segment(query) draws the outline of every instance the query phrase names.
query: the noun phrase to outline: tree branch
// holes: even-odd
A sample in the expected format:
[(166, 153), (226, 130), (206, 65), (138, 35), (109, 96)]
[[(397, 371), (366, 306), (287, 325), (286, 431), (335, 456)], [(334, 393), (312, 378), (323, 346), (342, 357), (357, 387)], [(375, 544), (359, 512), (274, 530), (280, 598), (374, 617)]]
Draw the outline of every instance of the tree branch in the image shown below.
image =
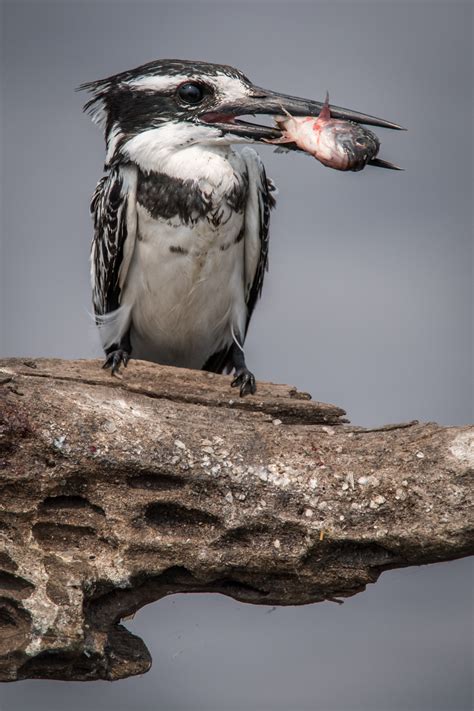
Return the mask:
[(341, 408), (317, 402), (287, 386), (260, 383), (257, 396), (241, 399), (230, 389), (228, 377), (133, 361), (122, 379), (109, 377), (96, 361), (25, 360), (11, 359), (0, 362), (0, 681), (35, 677), (71, 680), (116, 679), (148, 671), (151, 661), (143, 642), (119, 624), (120, 620), (150, 602), (175, 592), (219, 592), (252, 604), (283, 605), (337, 599), (356, 594), (387, 569), (453, 559), (474, 552), (469, 482), (474, 470), (474, 427), (448, 427), (414, 422), (368, 429), (346, 425)]

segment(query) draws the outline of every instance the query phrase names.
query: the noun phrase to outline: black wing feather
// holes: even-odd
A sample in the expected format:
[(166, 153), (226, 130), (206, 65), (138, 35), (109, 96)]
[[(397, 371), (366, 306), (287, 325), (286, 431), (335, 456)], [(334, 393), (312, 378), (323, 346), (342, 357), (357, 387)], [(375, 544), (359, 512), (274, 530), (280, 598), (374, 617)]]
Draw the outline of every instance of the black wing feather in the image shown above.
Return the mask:
[(113, 311), (120, 306), (120, 293), (119, 278), (123, 257), (124, 244), (127, 238), (127, 206), (128, 196), (123, 184), (123, 177), (118, 167), (99, 180), (91, 202), (91, 211), (94, 222), (94, 235), (91, 248), (91, 274), (93, 293), (93, 304), (96, 315), (102, 315)]
[(276, 190), (275, 186), (272, 180), (267, 178), (263, 165), (261, 165), (262, 176), (262, 180), (261, 184), (258, 188), (258, 193), (260, 224), (260, 253), (259, 260), (247, 301), (247, 318), (245, 336), (247, 333), (251, 318), (257, 302), (261, 295), (262, 291), (265, 273), (268, 271), (268, 261), (269, 243), (270, 235), (269, 231), (270, 219), (270, 210), (277, 204), (273, 194)]

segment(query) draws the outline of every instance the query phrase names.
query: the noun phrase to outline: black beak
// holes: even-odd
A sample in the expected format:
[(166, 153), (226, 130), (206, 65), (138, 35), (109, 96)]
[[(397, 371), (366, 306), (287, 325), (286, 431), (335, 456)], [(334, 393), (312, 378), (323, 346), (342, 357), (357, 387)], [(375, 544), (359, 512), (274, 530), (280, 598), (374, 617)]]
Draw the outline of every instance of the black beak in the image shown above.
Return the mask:
[[(283, 109), (294, 116), (318, 116), (323, 106), (322, 102), (315, 101), (264, 90), (255, 87), (250, 97), (249, 106), (254, 105), (253, 111), (247, 111), (247, 113), (257, 113), (280, 114), (284, 113)], [(398, 130), (405, 130), (403, 127), (395, 123), (353, 110), (331, 105), (330, 104), (331, 116), (340, 119), (373, 126)]]
[[(232, 103), (223, 103), (216, 112), (203, 114), (200, 118), (204, 121), (235, 135), (243, 137), (251, 141), (266, 142), (281, 137), (281, 131), (275, 127), (260, 125), (236, 118), (243, 115), (281, 115), (288, 113), (294, 116), (318, 116), (323, 106), (322, 102), (296, 97), (262, 89), (258, 87), (252, 87), (248, 95), (240, 101)], [(397, 130), (407, 130), (398, 124), (366, 114), (330, 104), (330, 108), (332, 117), (361, 124)], [(399, 168), (384, 161), (374, 159), (374, 165), (395, 169)], [(298, 148), (293, 144), (286, 144), (285, 149)]]

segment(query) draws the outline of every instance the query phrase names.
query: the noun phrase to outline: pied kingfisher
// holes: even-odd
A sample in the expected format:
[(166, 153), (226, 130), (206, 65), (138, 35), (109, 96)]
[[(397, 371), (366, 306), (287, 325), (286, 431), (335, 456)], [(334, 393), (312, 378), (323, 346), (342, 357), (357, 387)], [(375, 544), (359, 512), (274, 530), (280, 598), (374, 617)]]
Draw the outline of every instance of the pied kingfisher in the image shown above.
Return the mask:
[[(100, 179), (91, 202), (95, 231), (91, 251), (91, 273), (94, 309), (106, 358), (104, 365), (114, 373), (133, 356), (163, 364), (220, 372), (234, 372), (233, 386), (240, 387), (240, 394), (255, 393), (255, 377), (246, 367), (243, 346), (251, 317), (261, 292), (268, 259), (270, 209), (275, 205), (273, 182), (267, 178), (259, 155), (250, 147), (234, 152), (232, 144), (261, 142), (281, 137), (281, 130), (248, 122), (237, 116), (258, 114), (279, 115), (288, 112), (294, 116), (319, 115), (322, 103), (285, 95), (254, 86), (240, 71), (226, 65), (180, 60), (158, 60), (119, 74), (80, 86), (93, 94), (84, 108), (105, 129), (106, 149), (105, 175)], [(332, 116), (382, 127), (399, 128), (396, 124), (331, 105)]]

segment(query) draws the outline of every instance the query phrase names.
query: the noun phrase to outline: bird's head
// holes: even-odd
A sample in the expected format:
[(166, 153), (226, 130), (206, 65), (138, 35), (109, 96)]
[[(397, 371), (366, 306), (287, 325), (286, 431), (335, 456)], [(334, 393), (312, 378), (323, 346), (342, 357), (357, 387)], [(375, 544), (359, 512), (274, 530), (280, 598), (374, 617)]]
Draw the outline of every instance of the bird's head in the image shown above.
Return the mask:
[[(242, 116), (279, 115), (287, 112), (295, 116), (319, 115), (322, 106), (321, 102), (286, 95), (255, 86), (243, 73), (227, 65), (185, 60), (158, 60), (110, 77), (81, 85), (80, 89), (88, 90), (93, 95), (84, 107), (96, 122), (104, 126), (107, 144), (107, 166), (119, 160), (137, 161), (144, 168), (151, 167), (168, 152), (195, 144), (224, 144), (261, 142), (279, 137), (281, 132), (278, 128), (243, 119)], [(380, 127), (401, 128), (396, 124), (347, 109), (331, 105), (331, 116)]]

